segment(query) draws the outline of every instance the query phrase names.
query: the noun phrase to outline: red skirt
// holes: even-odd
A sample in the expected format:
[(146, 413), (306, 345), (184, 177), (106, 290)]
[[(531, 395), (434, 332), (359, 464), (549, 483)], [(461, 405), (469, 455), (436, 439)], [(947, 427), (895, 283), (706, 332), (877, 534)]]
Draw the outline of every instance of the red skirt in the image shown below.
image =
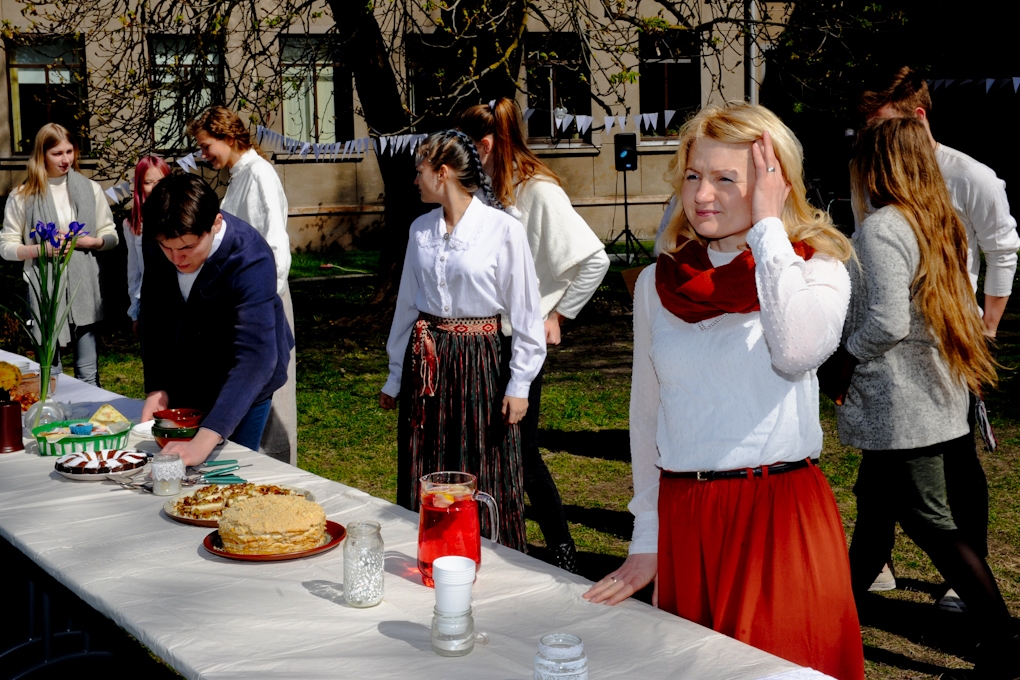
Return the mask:
[(814, 466), (762, 478), (707, 481), (661, 478), (659, 497), (658, 607), (780, 657), (843, 680), (865, 678), (862, 639), (852, 591), (846, 542), (834, 496), (821, 470)]

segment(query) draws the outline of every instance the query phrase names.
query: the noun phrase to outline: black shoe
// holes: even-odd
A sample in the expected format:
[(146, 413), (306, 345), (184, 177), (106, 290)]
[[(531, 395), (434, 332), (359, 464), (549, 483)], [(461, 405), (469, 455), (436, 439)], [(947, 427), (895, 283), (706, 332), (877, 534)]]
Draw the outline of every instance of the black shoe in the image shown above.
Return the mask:
[(558, 567), (574, 574), (578, 574), (576, 549), (574, 542), (570, 541), (551, 548), (553, 555), (553, 563)]

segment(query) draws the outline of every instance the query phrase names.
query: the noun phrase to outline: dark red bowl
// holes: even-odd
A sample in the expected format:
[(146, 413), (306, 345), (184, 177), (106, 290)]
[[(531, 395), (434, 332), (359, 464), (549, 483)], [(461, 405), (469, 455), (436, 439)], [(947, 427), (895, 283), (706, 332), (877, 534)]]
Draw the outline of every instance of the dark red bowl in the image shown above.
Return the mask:
[(198, 427), (204, 416), (204, 412), (197, 409), (185, 408), (175, 408), (162, 410), (154, 413), (153, 417), (157, 420), (163, 419), (174, 422), (178, 428), (185, 428)]

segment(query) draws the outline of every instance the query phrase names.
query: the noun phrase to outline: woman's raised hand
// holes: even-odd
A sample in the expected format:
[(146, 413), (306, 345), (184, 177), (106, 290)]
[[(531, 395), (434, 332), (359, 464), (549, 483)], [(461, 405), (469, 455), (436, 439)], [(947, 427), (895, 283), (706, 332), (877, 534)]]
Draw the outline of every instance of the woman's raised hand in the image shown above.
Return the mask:
[(637, 553), (628, 556), (623, 565), (617, 570), (612, 572), (592, 586), (582, 597), (594, 603), (604, 602), (609, 605), (614, 605), (626, 599), (655, 579), (656, 583), (653, 595), (653, 606), (657, 606), (657, 553)]
[(782, 169), (775, 154), (769, 133), (765, 131), (762, 138), (752, 143), (752, 156), (755, 168), (756, 179), (752, 199), (752, 224), (756, 224), (763, 219), (769, 217), (781, 217), (784, 206), (791, 189), (783, 174)]

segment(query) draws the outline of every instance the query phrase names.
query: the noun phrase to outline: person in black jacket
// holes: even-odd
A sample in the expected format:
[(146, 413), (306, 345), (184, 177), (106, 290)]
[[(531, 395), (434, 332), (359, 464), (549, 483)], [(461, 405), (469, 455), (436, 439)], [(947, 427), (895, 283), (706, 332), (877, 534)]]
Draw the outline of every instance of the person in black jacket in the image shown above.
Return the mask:
[(179, 175), (165, 178), (154, 189), (144, 206), (143, 255), (145, 262), (141, 319), (145, 390), (147, 394), (141, 419), (150, 420), (155, 412), (165, 408), (197, 408), (207, 413), (197, 435), (192, 441), (170, 443), (163, 450), (178, 452), (187, 466), (201, 463), (224, 438), (256, 450), (268, 417), (272, 393), (285, 383), (290, 350), (294, 343), (276, 288), (275, 260), (268, 245), (255, 229), (237, 217), (220, 211), (218, 199), (212, 188), (197, 176)]

